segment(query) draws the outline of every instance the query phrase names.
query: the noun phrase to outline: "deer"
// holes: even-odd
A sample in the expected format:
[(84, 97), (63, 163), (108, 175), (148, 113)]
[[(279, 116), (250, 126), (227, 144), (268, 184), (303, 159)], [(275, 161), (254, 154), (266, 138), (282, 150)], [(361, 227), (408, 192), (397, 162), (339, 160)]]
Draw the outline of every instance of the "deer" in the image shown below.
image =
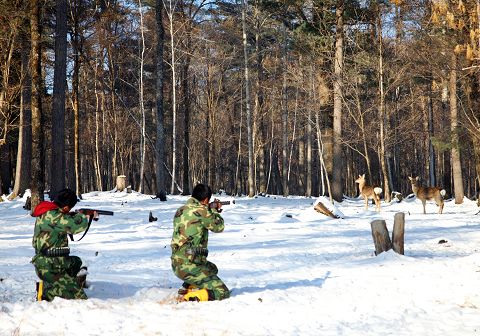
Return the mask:
[(413, 192), (417, 198), (422, 201), (423, 207), (423, 213), (426, 214), (426, 208), (425, 210), (427, 200), (434, 200), (439, 208), (439, 214), (442, 214), (444, 205), (444, 198), (446, 191), (438, 187), (427, 187), (419, 186), (418, 183), (419, 178), (418, 176), (414, 178), (409, 176), (409, 180), (410, 180)]
[(359, 175), (359, 176), (355, 181), (355, 183), (358, 183), (359, 187), (359, 191), (360, 195), (364, 197), (365, 203), (365, 210), (368, 210), (368, 199), (373, 199), (375, 203), (377, 212), (380, 212), (380, 196), (379, 196), (382, 192), (382, 188), (373, 186), (366, 185), (365, 174), (361, 175)]

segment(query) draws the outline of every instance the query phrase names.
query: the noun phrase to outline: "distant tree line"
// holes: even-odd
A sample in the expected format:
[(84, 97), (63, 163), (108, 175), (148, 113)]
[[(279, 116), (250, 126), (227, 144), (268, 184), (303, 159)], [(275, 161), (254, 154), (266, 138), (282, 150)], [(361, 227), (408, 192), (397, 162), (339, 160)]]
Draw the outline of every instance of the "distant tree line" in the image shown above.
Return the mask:
[(194, 183), (203, 182), (232, 194), (329, 195), (336, 200), (358, 194), (354, 180), (365, 172), (368, 182), (382, 186), (387, 202), (392, 192), (411, 193), (408, 176), (419, 176), (424, 185), (440, 185), (460, 204), (464, 196), (478, 198), (480, 170), (480, 2), (471, 0), (352, 1), (348, 0), (244, 0), (240, 2), (193, 0), (0, 0), (0, 155), (1, 191), (13, 198), (32, 189), (32, 206), (43, 199), (43, 191), (49, 191), (51, 196), (66, 186), (80, 194), (95, 190), (112, 190), (117, 175), (126, 175), (131, 188), (146, 193), (189, 194)]

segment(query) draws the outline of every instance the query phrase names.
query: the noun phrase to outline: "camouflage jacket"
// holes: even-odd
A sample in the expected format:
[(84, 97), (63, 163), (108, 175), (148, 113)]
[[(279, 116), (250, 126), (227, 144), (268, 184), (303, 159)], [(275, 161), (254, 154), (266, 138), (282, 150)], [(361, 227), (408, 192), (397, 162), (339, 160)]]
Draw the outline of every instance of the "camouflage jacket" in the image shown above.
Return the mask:
[(80, 213), (70, 214), (63, 214), (60, 210), (53, 202), (41, 202), (35, 209), (33, 215), (36, 219), (32, 244), (35, 250), (36, 255), (53, 247), (68, 247), (68, 234), (76, 234), (85, 231), (88, 225), (88, 220), (86, 216)]
[(217, 232), (222, 232), (224, 229), (224, 221), (220, 214), (216, 210), (202, 204), (197, 200), (195, 198), (191, 197), (184, 206), (180, 207), (176, 212), (173, 223), (174, 225), (173, 234), (171, 244), (173, 253), (174, 252), (183, 246), (207, 248), (208, 244), (208, 231)]

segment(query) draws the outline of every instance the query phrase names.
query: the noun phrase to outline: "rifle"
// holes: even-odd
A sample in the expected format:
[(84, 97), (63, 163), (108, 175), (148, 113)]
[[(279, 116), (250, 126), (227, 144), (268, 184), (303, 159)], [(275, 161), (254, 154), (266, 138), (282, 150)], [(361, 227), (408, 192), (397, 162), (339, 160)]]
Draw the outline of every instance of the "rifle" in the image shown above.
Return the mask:
[(218, 204), (225, 205), (230, 205), (231, 203), (235, 204), (235, 200), (229, 201), (220, 201), (216, 199), (214, 201), (209, 203), (209, 208), (213, 209), (217, 209), (217, 210), (219, 213), (222, 212), (223, 209), (218, 209)]
[[(113, 216), (115, 212), (111, 211), (103, 210), (87, 208), (82, 208), (77, 211), (83, 214), (93, 216), (95, 211), (99, 215), (108, 215)], [(98, 220), (98, 218), (94, 218), (94, 220)]]
[[(77, 212), (82, 213), (86, 215), (90, 216), (87, 228), (81, 238), (76, 241), (80, 241), (87, 233), (91, 225), (92, 221), (93, 220), (98, 221), (99, 218), (94, 218), (94, 214), (95, 212), (99, 215), (106, 215), (113, 216), (115, 212), (104, 210), (95, 209), (87, 208), (82, 208), (76, 211)], [(73, 236), (72, 234), (69, 234), (71, 241), (74, 241)]]

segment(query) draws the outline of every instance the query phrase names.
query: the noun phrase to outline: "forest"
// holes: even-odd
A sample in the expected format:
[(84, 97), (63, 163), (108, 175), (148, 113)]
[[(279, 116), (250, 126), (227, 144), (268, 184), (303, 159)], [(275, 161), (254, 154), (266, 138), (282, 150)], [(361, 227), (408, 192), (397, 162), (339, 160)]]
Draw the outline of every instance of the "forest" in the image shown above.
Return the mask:
[(124, 175), (133, 190), (154, 195), (189, 194), (196, 183), (207, 183), (216, 192), (222, 191), (232, 195), (328, 195), (336, 201), (359, 194), (355, 179), (365, 173), (368, 184), (383, 188), (382, 199), (389, 202), (395, 193), (411, 194), (410, 177), (419, 176), (420, 185), (441, 187), (459, 204), (465, 197), (478, 200), (480, 173), (480, 0), (463, 0), (282, 0), (137, 0), (0, 0), (0, 193), (12, 199), (31, 189), (33, 205), (67, 187), (81, 193), (115, 189), (117, 175)]

